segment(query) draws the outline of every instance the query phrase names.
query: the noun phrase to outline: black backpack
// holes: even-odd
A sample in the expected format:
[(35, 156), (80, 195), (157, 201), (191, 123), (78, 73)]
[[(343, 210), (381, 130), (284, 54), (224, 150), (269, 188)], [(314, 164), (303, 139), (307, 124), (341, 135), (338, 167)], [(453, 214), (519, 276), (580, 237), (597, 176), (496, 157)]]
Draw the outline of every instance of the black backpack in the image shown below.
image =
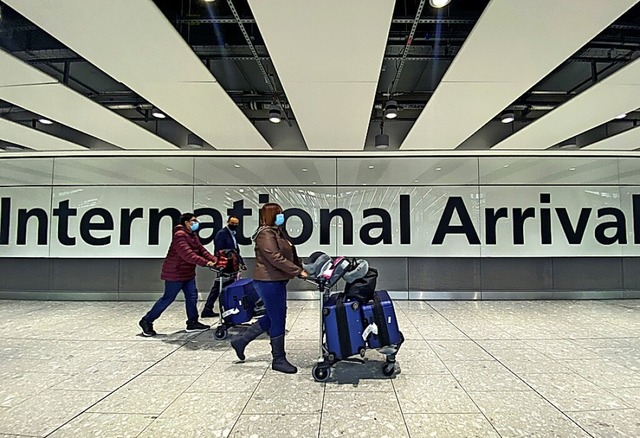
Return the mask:
[(374, 268), (369, 268), (365, 276), (350, 283), (346, 284), (344, 292), (345, 297), (357, 300), (362, 303), (366, 303), (372, 300), (376, 289), (378, 275), (378, 271)]

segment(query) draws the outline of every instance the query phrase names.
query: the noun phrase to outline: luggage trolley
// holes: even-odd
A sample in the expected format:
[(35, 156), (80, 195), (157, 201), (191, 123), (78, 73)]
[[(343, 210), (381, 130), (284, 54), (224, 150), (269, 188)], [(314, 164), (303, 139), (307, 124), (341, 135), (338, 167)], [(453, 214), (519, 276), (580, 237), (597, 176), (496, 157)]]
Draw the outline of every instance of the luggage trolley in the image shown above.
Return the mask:
[[(310, 275), (308, 282), (316, 284), (319, 294), (319, 356), (317, 362), (312, 369), (313, 379), (321, 383), (329, 379), (332, 366), (341, 361), (364, 363), (362, 359), (366, 352), (365, 339), (370, 336), (370, 332), (376, 332), (374, 323), (364, 328), (364, 322), (356, 321), (353, 326), (356, 333), (349, 333), (351, 348), (348, 352), (330, 351), (326, 327), (326, 323), (332, 310), (332, 296), (340, 292), (331, 292), (331, 287), (336, 284), (339, 279), (344, 277), (347, 282), (352, 281), (364, 275), (369, 267), (365, 260), (359, 268), (342, 256), (333, 260), (326, 254), (318, 252), (311, 255), (304, 267)], [(382, 367), (382, 374), (388, 377), (394, 375), (396, 368), (396, 355), (403, 341), (401, 333), (400, 334), (401, 340), (396, 344), (382, 346), (378, 345), (376, 349), (385, 356), (385, 362)], [(340, 303), (346, 307), (345, 313), (362, 314), (361, 303), (355, 300)], [(338, 330), (352, 330), (342, 325), (338, 324)], [(355, 344), (356, 337), (360, 337), (361, 344)], [(357, 355), (361, 358), (348, 357)], [(356, 327), (359, 322), (361, 327)]]
[[(245, 279), (239, 278), (239, 272), (226, 273), (222, 270), (211, 267), (210, 269), (216, 273), (216, 280), (220, 287), (218, 302), (219, 321), (214, 333), (214, 338), (218, 340), (223, 340), (227, 338), (228, 334), (228, 329), (232, 327), (242, 326), (251, 321), (255, 314), (254, 309), (257, 298), (257, 294), (252, 284), (253, 280), (249, 278)], [(223, 285), (233, 279), (234, 281), (225, 287)]]

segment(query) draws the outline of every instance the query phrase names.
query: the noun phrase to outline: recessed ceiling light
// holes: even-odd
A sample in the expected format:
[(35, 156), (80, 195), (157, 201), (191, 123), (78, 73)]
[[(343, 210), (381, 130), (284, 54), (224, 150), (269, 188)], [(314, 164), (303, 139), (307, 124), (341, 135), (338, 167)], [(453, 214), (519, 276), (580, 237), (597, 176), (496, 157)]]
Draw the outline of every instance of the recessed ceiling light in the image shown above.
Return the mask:
[(365, 186), (368, 184), (366, 183), (364, 183), (361, 185)]
[(441, 8), (447, 5), (452, 1), (450, 0), (429, 0), (430, 5), (435, 8)]
[(306, 168), (302, 168), (302, 170), (301, 168), (302, 172), (308, 172), (308, 169)]
[(374, 169), (374, 165), (369, 165), (368, 168), (370, 169)]
[(314, 185), (318, 183), (315, 181), (313, 181), (312, 184), (314, 184)]
[(235, 169), (236, 168), (240, 168), (241, 166), (238, 164), (234, 164)]
[(156, 108), (153, 108), (151, 111), (151, 115), (156, 118), (161, 119), (167, 118), (166, 117), (166, 115)]
[(614, 117), (614, 119), (623, 119), (628, 116), (627, 115), (626, 113), (623, 113), (619, 115)]
[(169, 167), (168, 168), (167, 166), (166, 171), (171, 172), (173, 169)]
[(442, 169), (441, 167), (438, 167), (434, 170), (439, 171), (443, 170)]
[(240, 194), (241, 193), (244, 193), (244, 189), (239, 189)]
[(418, 180), (414, 180), (414, 183), (418, 183), (420, 181)]
[(50, 125), (54, 122), (46, 118), (39, 118), (38, 121), (39, 122), (46, 125)]
[(569, 171), (574, 171), (577, 169), (575, 167), (571, 167), (570, 169), (569, 167)]
[(515, 119), (515, 115), (513, 111), (507, 111), (503, 112), (500, 119), (502, 123), (506, 124), (509, 123), (513, 122)]
[(509, 164), (506, 164), (502, 167), (507, 168), (509, 167)]

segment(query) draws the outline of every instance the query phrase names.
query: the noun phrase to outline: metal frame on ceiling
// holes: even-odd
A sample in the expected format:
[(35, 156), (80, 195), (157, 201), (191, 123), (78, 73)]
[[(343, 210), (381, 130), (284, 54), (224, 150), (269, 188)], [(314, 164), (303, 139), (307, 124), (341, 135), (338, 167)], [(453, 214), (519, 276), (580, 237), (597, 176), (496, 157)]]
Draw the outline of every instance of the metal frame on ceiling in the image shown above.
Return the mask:
[[(247, 0), (206, 3), (201, 0), (145, 0), (135, 3), (117, 0), (108, 6), (121, 15), (109, 22), (110, 28), (91, 25), (91, 30), (130, 52), (138, 46), (150, 48), (144, 33), (172, 35), (164, 65), (188, 66), (184, 59), (196, 60), (205, 82), (217, 83), (223, 94), (204, 94), (208, 100), (230, 104), (222, 113), (231, 114), (251, 129), (235, 129), (229, 122), (220, 123), (229, 134), (226, 141), (215, 141), (209, 133), (213, 115), (197, 105), (202, 93), (184, 90), (205, 88), (172, 82), (163, 89), (122, 79), (123, 67), (100, 53), (101, 45), (93, 51), (73, 40), (92, 39), (86, 23), (103, 14), (99, 1), (90, 0), (85, 15), (73, 10), (78, 0), (43, 1), (57, 4), (43, 17), (45, 8), (27, 13), (29, 2), (5, 1), (0, 28), (0, 48), (51, 76), (52, 80), (119, 115), (173, 147), (185, 149), (187, 134), (196, 133), (215, 148), (232, 150), (252, 148), (241, 133), (246, 130), (257, 142), (255, 147), (269, 151), (339, 149), (330, 134), (338, 128), (313, 114), (297, 111), (286, 92), (289, 81), (282, 82), (280, 72), (262, 34), (261, 23), (274, 17), (260, 18)], [(362, 27), (360, 16), (341, 13), (342, 4), (324, 4), (328, 15), (325, 23), (341, 32), (357, 31), (373, 36), (382, 33), (386, 42), (376, 76), (376, 89), (368, 111), (368, 125), (346, 110), (338, 119), (349, 119), (368, 134), (361, 140), (345, 140), (347, 149), (370, 151), (380, 122), (385, 121), (385, 132), (391, 136), (391, 148), (408, 147), (412, 137), (417, 137), (417, 152), (428, 148), (440, 126), (446, 134), (461, 137), (446, 149), (502, 149), (512, 136), (514, 140), (547, 117), (555, 119), (551, 114), (630, 64), (640, 53), (640, 7), (637, 1), (627, 0), (608, 6), (603, 14), (595, 12), (599, 2), (588, 8), (545, 0), (536, 3), (543, 29), (556, 17), (565, 26), (583, 28), (601, 23), (601, 32), (596, 32), (558, 61), (537, 82), (531, 81), (525, 91), (505, 101), (504, 109), (515, 111), (516, 121), (505, 126), (499, 121), (500, 110), (487, 111), (481, 118), (479, 113), (494, 96), (481, 95), (475, 101), (468, 90), (459, 92), (473, 107), (469, 115), (436, 123), (449, 110), (441, 109), (429, 115), (445, 76), (454, 74), (450, 67), (462, 62), (465, 47), (470, 46), (483, 17), (493, 8), (512, 9), (498, 14), (493, 31), (515, 38), (533, 38), (529, 32), (508, 33), (509, 26), (526, 10), (522, 3), (505, 0), (482, 1), (456, 0), (440, 11), (419, 0), (395, 1), (387, 30), (373, 24)], [(592, 148), (617, 134), (619, 139), (606, 142), (607, 148), (637, 149), (631, 132), (640, 117), (639, 111), (630, 111), (625, 121), (610, 120), (571, 135), (578, 138), (577, 147)], [(29, 126), (32, 112), (8, 101), (0, 104), (0, 117)], [(49, 134), (86, 147), (94, 147), (75, 134), (78, 124), (62, 125), (59, 129), (42, 128)], [(288, 39), (313, 40), (311, 24), (294, 33), (286, 25), (277, 30)], [(270, 103), (277, 103), (289, 124), (272, 125), (266, 120)], [(383, 120), (383, 108), (391, 93), (401, 108), (396, 120)], [(509, 50), (495, 48), (504, 53), (505, 66), (516, 72), (522, 62)], [(157, 58), (140, 67), (152, 81), (162, 83), (156, 72)], [(310, 147), (301, 127), (320, 129), (319, 139)], [(437, 125), (422, 134), (412, 134), (420, 117)], [(335, 45), (334, 52), (316, 61), (317, 66), (341, 57), (340, 43)], [(148, 113), (155, 105), (169, 114), (166, 120), (154, 120)], [(59, 24), (64, 21), (85, 23), (77, 26), (74, 38)], [(127, 25), (127, 12), (137, 18), (140, 34)], [(473, 48), (473, 67), (484, 61), (480, 52)], [(168, 112), (160, 103), (159, 94), (166, 94), (164, 102), (177, 109)], [(559, 42), (541, 44), (542, 51), (551, 52)], [(311, 18), (303, 16), (298, 19), (313, 23), (322, 12)], [(541, 61), (549, 62), (548, 53), (543, 53)], [(347, 57), (342, 68), (352, 61)], [(340, 66), (329, 73), (336, 75)], [(557, 150), (557, 142), (549, 150)]]

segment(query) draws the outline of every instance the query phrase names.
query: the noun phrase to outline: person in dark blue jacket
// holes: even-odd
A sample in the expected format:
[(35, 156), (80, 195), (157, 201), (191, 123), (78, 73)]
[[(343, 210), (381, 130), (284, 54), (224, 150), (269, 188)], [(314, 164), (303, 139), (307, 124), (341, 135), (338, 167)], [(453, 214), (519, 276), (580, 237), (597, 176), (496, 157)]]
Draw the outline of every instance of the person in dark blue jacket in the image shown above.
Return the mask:
[[(234, 216), (229, 216), (226, 226), (219, 230), (214, 237), (214, 255), (223, 250), (233, 250), (237, 252), (240, 266), (240, 269), (245, 270), (247, 269), (243, 259), (240, 254), (240, 249), (235, 236), (240, 222), (238, 218)], [(221, 276), (215, 280), (200, 317), (215, 317), (219, 314), (213, 310), (214, 304), (219, 297)], [(225, 287), (234, 281), (234, 277), (228, 278), (228, 276), (221, 286)]]

